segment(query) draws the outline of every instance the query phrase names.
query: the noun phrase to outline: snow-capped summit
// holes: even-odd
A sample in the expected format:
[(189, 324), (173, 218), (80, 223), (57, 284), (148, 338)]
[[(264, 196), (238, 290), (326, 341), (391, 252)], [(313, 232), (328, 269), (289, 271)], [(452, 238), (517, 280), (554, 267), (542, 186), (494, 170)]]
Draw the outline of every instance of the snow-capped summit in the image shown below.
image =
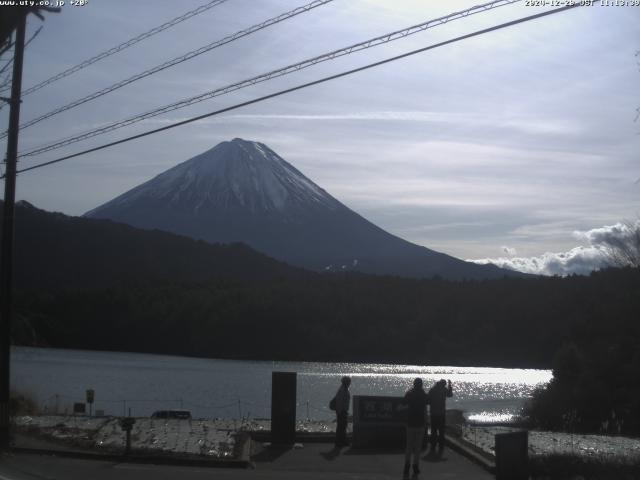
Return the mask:
[(243, 242), (268, 255), (295, 265), (317, 270), (357, 270), (365, 272), (420, 277), (439, 275), (445, 278), (491, 278), (513, 273), (493, 266), (468, 263), (405, 241), (379, 228), (345, 206), (305, 176), (264, 144), (235, 138), (177, 165), (114, 199), (86, 213), (86, 217), (111, 219), (142, 228), (164, 230), (215, 243)]
[(100, 213), (115, 208), (127, 208), (139, 202), (163, 202), (167, 208), (197, 215), (217, 208), (228, 209), (238, 209), (257, 214), (274, 211), (284, 214), (288, 211), (297, 209), (304, 205), (329, 209), (336, 209), (340, 203), (284, 160), (264, 144), (236, 138), (231, 141), (221, 143), (209, 150), (160, 174), (151, 180), (135, 188), (98, 208), (86, 213), (90, 217), (101, 217)]

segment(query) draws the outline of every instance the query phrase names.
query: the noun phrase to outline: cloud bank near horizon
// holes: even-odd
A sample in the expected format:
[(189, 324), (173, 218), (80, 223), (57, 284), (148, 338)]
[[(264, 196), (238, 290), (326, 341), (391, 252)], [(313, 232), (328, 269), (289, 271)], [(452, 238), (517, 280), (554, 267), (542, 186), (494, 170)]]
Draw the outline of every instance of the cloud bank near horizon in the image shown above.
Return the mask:
[(574, 231), (572, 236), (578, 240), (586, 241), (588, 245), (577, 246), (565, 252), (546, 252), (540, 256), (526, 257), (518, 257), (515, 249), (506, 246), (500, 247), (509, 257), (473, 259), (466, 260), (480, 264), (493, 264), (500, 267), (531, 274), (550, 276), (556, 275), (563, 276), (574, 274), (585, 275), (610, 265), (611, 260), (608, 252), (610, 248), (629, 242), (640, 227), (640, 219), (634, 222), (624, 223), (619, 222), (613, 225), (607, 225), (586, 231)]

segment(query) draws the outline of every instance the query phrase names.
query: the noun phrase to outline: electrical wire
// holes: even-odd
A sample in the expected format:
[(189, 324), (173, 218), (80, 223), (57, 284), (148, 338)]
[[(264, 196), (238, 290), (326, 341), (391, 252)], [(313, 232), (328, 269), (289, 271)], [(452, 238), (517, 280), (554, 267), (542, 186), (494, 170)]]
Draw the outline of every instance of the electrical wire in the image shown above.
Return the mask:
[[(24, 46), (25, 50), (26, 48), (38, 35), (41, 31), (43, 27), (41, 25), (32, 35), (29, 39), (25, 44)], [(11, 65), (13, 64), (13, 56), (0, 70), (0, 75), (2, 75), (7, 68)], [(8, 76), (7, 78), (7, 82), (3, 81), (5, 80), (0, 80), (0, 85), (8, 84)], [(4, 102), (0, 102), (0, 110), (4, 109), (5, 104)]]
[[(313, 2), (284, 13), (260, 23), (230, 35), (192, 51), (188, 52), (142, 72), (104, 88), (44, 114), (21, 125), (20, 128), (24, 129), (53, 116), (76, 107), (119, 89), (134, 82), (194, 58), (200, 55), (244, 37), (278, 23), (331, 2), (334, 0), (314, 0)], [(7, 133), (3, 133), (0, 138), (4, 138)]]
[(18, 170), (17, 174), (37, 169), (73, 158), (157, 133), (213, 116), (276, 97), (356, 73), (376, 67), (430, 50), (467, 39), (536, 19), (582, 6), (581, 4), (577, 3), (552, 10), (525, 17), (460, 36), (399, 55), (343, 72), (283, 90), (251, 100), (195, 117), (109, 143), (73, 154)]
[(9, 39), (5, 45), (1, 46), (0, 47), (0, 55), (2, 55), (6, 52), (13, 47), (14, 47), (14, 43), (12, 42), (10, 38)]
[[(41, 31), (43, 27), (41, 25), (32, 35), (26, 43), (25, 42), (24, 48), (26, 48), (38, 35)], [(5, 65), (0, 68), (0, 74), (4, 73), (4, 71), (9, 67), (7, 66), (12, 65), (13, 61), (13, 57), (7, 61)]]
[(123, 50), (137, 43), (174, 26), (188, 19), (200, 14), (228, 1), (229, 0), (212, 0), (165, 23), (139, 35), (88, 59), (33, 86), (23, 91), (21, 96), (25, 96), (61, 79), (79, 71), (99, 61)]
[(522, 1), (523, 0), (497, 0), (427, 21), (417, 25), (380, 36), (337, 50), (330, 52), (275, 70), (185, 99), (155, 109), (120, 121), (114, 122), (90, 131), (62, 139), (54, 143), (40, 147), (19, 155), (20, 158), (36, 155), (53, 150), (145, 120), (166, 113), (239, 90), (250, 86), (305, 69), (323, 62), (335, 59), (345, 55), (391, 42), (458, 19)]
[(13, 62), (13, 58), (12, 56), (0, 69), (0, 75), (4, 73), (4, 72)]

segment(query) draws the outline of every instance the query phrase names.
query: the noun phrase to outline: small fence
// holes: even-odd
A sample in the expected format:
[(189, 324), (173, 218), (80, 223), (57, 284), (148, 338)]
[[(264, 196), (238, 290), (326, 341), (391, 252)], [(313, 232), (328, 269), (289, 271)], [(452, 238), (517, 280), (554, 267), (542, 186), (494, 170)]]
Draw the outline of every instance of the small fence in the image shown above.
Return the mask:
[[(88, 405), (84, 399), (62, 394), (54, 394), (40, 404), (40, 413), (44, 415), (74, 415), (74, 405), (81, 404), (85, 405), (84, 411), (76, 411), (75, 415), (96, 416), (149, 417), (154, 411), (179, 409), (184, 410), (189, 410), (194, 418), (211, 419), (217, 418), (235, 420), (243, 422), (251, 420), (264, 420), (270, 418), (271, 412), (271, 405), (243, 400), (239, 398), (231, 402), (220, 404), (205, 404), (193, 402), (185, 398), (167, 399), (100, 399)], [(318, 421), (335, 422), (335, 414), (326, 406), (315, 404), (309, 400), (297, 401), (297, 420), (305, 422)]]

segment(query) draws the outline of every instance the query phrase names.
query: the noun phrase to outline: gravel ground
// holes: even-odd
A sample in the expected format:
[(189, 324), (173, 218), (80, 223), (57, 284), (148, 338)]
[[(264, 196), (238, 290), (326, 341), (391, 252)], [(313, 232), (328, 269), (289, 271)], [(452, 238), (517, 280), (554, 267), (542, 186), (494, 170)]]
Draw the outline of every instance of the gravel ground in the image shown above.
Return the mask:
[[(131, 448), (136, 451), (181, 453), (221, 458), (233, 458), (236, 434), (242, 431), (264, 431), (270, 429), (270, 419), (246, 419), (241, 421), (224, 419), (194, 419), (190, 420), (137, 418), (131, 433)], [(48, 416), (25, 416), (16, 418), (17, 430), (22, 433), (28, 433), (74, 446), (110, 450), (118, 450), (124, 447), (125, 436), (116, 417)], [(622, 458), (627, 461), (640, 462), (640, 439), (616, 436), (572, 434), (557, 432), (529, 431), (529, 455), (574, 455), (588, 457)], [(494, 455), (495, 434), (518, 430), (508, 427), (466, 425), (462, 429), (462, 435), (465, 440), (490, 454)], [(317, 421), (297, 421), (297, 431), (308, 433), (331, 433), (335, 431), (335, 422)]]
[[(131, 450), (141, 452), (164, 452), (180, 454), (192, 454), (218, 458), (233, 458), (235, 454), (236, 434), (242, 431), (264, 431), (270, 429), (270, 419), (246, 419), (241, 421), (221, 419), (193, 419), (189, 420), (145, 418), (137, 418), (131, 432)], [(51, 416), (25, 416), (16, 418), (17, 432), (55, 441), (74, 447), (102, 449), (106, 451), (123, 450), (125, 442), (125, 435), (121, 428), (117, 417)], [(308, 433), (330, 433), (335, 431), (335, 422), (311, 421), (297, 421), (297, 431)]]
[[(629, 462), (640, 462), (640, 439), (620, 436), (572, 434), (557, 432), (529, 431), (529, 455), (574, 455), (584, 457), (593, 457), (617, 459), (623, 459)], [(470, 443), (493, 455), (495, 442), (495, 434), (516, 431), (517, 429), (508, 427), (466, 426), (462, 431), (464, 439)]]

